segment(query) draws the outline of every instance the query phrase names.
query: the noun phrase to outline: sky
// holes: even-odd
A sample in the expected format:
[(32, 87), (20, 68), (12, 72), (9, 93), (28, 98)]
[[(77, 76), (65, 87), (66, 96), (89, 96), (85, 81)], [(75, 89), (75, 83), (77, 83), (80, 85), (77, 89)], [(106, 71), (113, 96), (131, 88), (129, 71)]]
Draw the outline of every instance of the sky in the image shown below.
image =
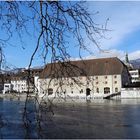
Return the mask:
[(126, 53), (128, 53), (130, 61), (131, 60), (140, 58), (140, 19), (139, 15), (140, 11), (140, 1), (133, 2), (131, 1), (126, 2), (116, 1), (118, 2), (112, 1), (106, 1), (104, 2), (90, 2), (89, 5), (90, 10), (93, 11), (93, 8), (95, 11), (99, 11), (99, 14), (96, 15), (97, 23), (104, 24), (108, 18), (107, 30), (108, 29), (111, 30), (107, 32), (105, 36), (107, 38), (101, 40), (101, 48), (108, 51), (103, 52), (99, 52), (99, 54), (97, 50), (96, 57), (103, 57), (116, 56), (120, 58), (120, 59), (124, 59)]
[[(87, 2), (89, 10), (92, 13), (99, 11), (99, 13), (93, 16), (94, 19), (97, 24), (105, 25), (106, 21), (108, 21), (107, 24), (107, 29), (110, 30), (105, 33), (105, 38), (100, 39), (100, 46), (103, 51), (99, 51), (95, 46), (90, 46), (90, 48), (94, 53), (95, 54), (91, 55), (85, 53), (83, 57), (88, 59), (90, 58), (111, 57), (118, 57), (123, 60), (125, 58), (125, 54), (128, 53), (129, 59), (132, 60), (140, 58), (140, 15), (139, 17), (140, 11), (140, 1), (134, 1), (136, 2), (129, 1), (125, 2), (119, 1), (103, 1), (105, 2), (99, 1), (89, 1)], [(19, 67), (26, 67), (28, 66), (30, 57), (35, 47), (36, 43), (34, 40), (34, 37), (30, 37), (29, 35), (25, 35), (23, 40), (24, 40), (25, 49), (22, 48), (19, 41), (18, 42), (15, 36), (12, 41), (15, 46), (13, 45), (8, 45), (10, 46), (4, 48), (4, 52), (6, 56), (7, 63), (14, 66)], [(38, 58), (37, 57), (32, 66), (36, 66), (43, 65), (43, 61)], [(73, 54), (73, 59), (77, 59), (79, 57), (75, 50), (73, 49), (69, 51)], [(72, 40), (68, 43), (73, 46), (73, 44)]]

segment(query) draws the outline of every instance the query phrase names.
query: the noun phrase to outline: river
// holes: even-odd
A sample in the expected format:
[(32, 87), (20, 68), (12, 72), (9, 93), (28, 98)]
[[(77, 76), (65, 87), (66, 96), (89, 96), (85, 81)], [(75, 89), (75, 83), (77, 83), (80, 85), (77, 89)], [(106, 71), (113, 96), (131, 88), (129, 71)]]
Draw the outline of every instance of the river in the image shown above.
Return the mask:
[(45, 121), (42, 126), (43, 126), (40, 132), (36, 126), (34, 119), (34, 112), (35, 110), (33, 105), (33, 101), (31, 100), (28, 106), (30, 107), (30, 115), (31, 125), (28, 130), (25, 129), (22, 117), (23, 117), (24, 102), (20, 100), (10, 99), (5, 99), (1, 98), (0, 101), (0, 138), (61, 138), (80, 138), (78, 139), (87, 138), (97, 138), (99, 139), (104, 138), (108, 139), (109, 138), (114, 139), (118, 138), (124, 139), (131, 138), (140, 138), (140, 99), (126, 100), (125, 99), (121, 100), (96, 100), (91, 103), (61, 103), (53, 105), (53, 113), (49, 112), (43, 116)]

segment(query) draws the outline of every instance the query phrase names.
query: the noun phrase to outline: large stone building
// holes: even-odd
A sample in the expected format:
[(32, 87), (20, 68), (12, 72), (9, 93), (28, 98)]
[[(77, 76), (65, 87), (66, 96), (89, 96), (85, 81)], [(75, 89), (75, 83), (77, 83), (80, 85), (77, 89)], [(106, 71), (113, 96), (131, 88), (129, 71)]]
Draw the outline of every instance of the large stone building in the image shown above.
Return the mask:
[(130, 84), (130, 75), (126, 66), (122, 61), (115, 57), (113, 58), (105, 58), (97, 59), (85, 60), (73, 61), (61, 63), (54, 63), (46, 65), (46, 66), (40, 75), (39, 79), (38, 80), (38, 87), (40, 96), (42, 96), (46, 94), (48, 98), (50, 96), (55, 97), (53, 96), (69, 97), (80, 96), (78, 97), (102, 98), (107, 95), (109, 94), (116, 93), (120, 92), (122, 87), (124, 87)]

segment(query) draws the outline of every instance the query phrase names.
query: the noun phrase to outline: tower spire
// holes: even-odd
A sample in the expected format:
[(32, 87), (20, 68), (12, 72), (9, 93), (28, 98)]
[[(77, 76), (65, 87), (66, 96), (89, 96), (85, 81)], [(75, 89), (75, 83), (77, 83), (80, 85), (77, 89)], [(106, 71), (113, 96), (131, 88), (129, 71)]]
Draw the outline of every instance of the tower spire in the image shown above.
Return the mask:
[(129, 53), (126, 53), (125, 60), (126, 63), (129, 63), (128, 54)]

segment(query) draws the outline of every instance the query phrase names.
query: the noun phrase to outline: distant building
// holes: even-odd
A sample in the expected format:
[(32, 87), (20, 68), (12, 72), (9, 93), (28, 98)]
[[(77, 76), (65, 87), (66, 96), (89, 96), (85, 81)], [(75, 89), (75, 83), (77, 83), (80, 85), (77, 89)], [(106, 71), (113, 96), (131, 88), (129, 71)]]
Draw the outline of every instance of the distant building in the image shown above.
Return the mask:
[(4, 87), (4, 86), (3, 73), (2, 75), (0, 72), (0, 92), (1, 94)]
[(130, 62), (128, 57), (128, 53), (126, 53), (125, 60), (124, 62), (128, 69), (128, 70), (132, 70), (133, 68), (133, 66)]
[(35, 90), (35, 86), (34, 77), (38, 75), (42, 72), (42, 69), (40, 68), (36, 68), (38, 69), (30, 69), (30, 71), (26, 70), (28, 69), (22, 69), (24, 70), (20, 71), (17, 73), (13, 75), (12, 74), (11, 81), (12, 86), (13, 84), (13, 89), (14, 91), (22, 93), (25, 92), (29, 91), (30, 92), (34, 92)]
[(13, 90), (20, 93), (25, 92), (27, 92), (28, 89), (26, 88), (28, 88), (27, 83), (27, 77), (26, 73), (22, 72), (18, 72), (20, 73), (14, 74), (11, 78), (11, 83), (13, 86)]
[(131, 69), (133, 70), (129, 70), (130, 76), (131, 74), (131, 79), (132, 83), (140, 82), (140, 70), (138, 69)]
[(0, 73), (0, 93), (3, 93), (4, 87), (5, 82), (6, 83), (10, 83), (11, 81), (11, 75), (8, 73)]
[(0, 93), (6, 93), (7, 91), (9, 92), (13, 91), (14, 92), (18, 92), (22, 93), (23, 92), (27, 92), (29, 89), (29, 92), (34, 92), (35, 90), (35, 80), (34, 82), (35, 77), (39, 75), (42, 71), (42, 68), (32, 68), (29, 70), (22, 68), (18, 69), (14, 70), (16, 71), (13, 70), (8, 72), (1, 73), (0, 76)]
[(10, 93), (12, 89), (12, 84), (10, 83), (5, 83), (4, 85), (3, 94), (8, 93)]
[(63, 97), (69, 96), (71, 97), (76, 95), (81, 96), (93, 98), (103, 97), (109, 94), (116, 93), (120, 92), (122, 87), (124, 87), (130, 84), (130, 75), (126, 66), (122, 61), (115, 57), (116, 58), (108, 58), (96, 59), (88, 60), (70, 61), (68, 64), (67, 62), (61, 63), (54, 63), (46, 65), (46, 66), (40, 75), (38, 82), (39, 94), (41, 95), (54, 96), (65, 96)]

